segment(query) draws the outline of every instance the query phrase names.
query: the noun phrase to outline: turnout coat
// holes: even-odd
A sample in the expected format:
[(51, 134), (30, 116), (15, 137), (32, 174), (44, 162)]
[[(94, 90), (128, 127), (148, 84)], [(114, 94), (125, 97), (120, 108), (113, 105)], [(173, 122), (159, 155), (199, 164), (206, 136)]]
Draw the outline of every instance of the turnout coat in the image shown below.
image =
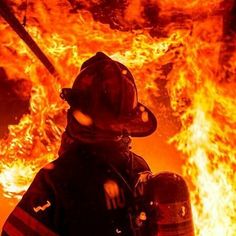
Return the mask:
[(28, 235), (33, 236), (40, 235), (44, 236), (67, 235), (92, 236), (135, 235), (134, 216), (134, 212), (136, 208), (137, 199), (141, 198), (143, 189), (139, 176), (143, 173), (149, 173), (150, 169), (142, 157), (136, 155), (129, 150), (128, 145), (112, 144), (101, 145), (93, 144), (74, 143), (70, 148), (61, 155), (54, 161), (50, 163), (40, 170), (22, 199), (10, 215), (4, 225), (2, 232), (2, 236), (22, 236)]

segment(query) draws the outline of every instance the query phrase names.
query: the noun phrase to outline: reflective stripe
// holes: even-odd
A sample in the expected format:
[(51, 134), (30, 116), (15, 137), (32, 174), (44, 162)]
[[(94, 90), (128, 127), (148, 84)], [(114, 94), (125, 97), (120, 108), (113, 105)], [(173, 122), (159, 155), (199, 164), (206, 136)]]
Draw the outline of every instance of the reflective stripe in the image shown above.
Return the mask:
[(176, 224), (158, 225), (158, 236), (194, 236), (194, 230), (193, 226), (192, 221), (188, 221), (188, 222), (177, 224)]
[(161, 216), (161, 217), (158, 218), (158, 224), (162, 225), (165, 224), (178, 224), (183, 223), (189, 221), (191, 222), (192, 218), (191, 210), (191, 206), (189, 201), (182, 201), (180, 202), (168, 203), (162, 204), (164, 203), (159, 203), (158, 206), (158, 211)]
[(3, 232), (7, 233), (7, 235), (12, 236), (24, 236), (24, 234), (20, 232), (17, 228), (13, 227), (15, 226), (13, 225), (7, 221), (4, 225), (3, 230)]
[(40, 235), (45, 236), (57, 236), (59, 235), (53, 232), (53, 231), (48, 228), (43, 224), (34, 218), (29, 214), (25, 211), (19, 207), (16, 207), (12, 214), (20, 220), (26, 225), (34, 231)]

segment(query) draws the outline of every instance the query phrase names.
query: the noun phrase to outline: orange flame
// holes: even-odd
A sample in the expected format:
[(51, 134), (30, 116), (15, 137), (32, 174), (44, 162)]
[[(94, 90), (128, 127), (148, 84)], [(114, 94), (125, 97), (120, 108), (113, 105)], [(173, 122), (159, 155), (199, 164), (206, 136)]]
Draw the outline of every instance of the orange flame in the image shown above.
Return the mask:
[(188, 158), (183, 170), (185, 175), (190, 178), (195, 190), (191, 192), (195, 225), (196, 231), (196, 235), (234, 235), (236, 231), (236, 216), (235, 212), (236, 208), (236, 201), (235, 197), (236, 191), (235, 181), (236, 175), (234, 174), (235, 168), (236, 153), (235, 148), (236, 141), (235, 136), (236, 113), (235, 112), (236, 102), (232, 91), (235, 87), (235, 83), (228, 84), (221, 82), (224, 75), (224, 70), (220, 64), (220, 55), (222, 44), (220, 40), (222, 37), (222, 17), (216, 16), (194, 25), (192, 36), (185, 41), (186, 49), (185, 60), (178, 64), (176, 70), (173, 69), (171, 77), (172, 81), (169, 85), (169, 90), (172, 97), (172, 107), (181, 114), (182, 130), (170, 141), (175, 141), (179, 150), (186, 154)]
[[(119, 60), (130, 68), (135, 77), (141, 100), (156, 110), (155, 98), (160, 96), (156, 79), (168, 80), (168, 90), (173, 111), (180, 119), (182, 126), (180, 132), (170, 139), (186, 157), (183, 173), (189, 180), (192, 186), (191, 196), (192, 200), (196, 235), (234, 235), (236, 231), (236, 209), (235, 164), (236, 103), (234, 95), (235, 84), (233, 78), (236, 71), (236, 52), (232, 51), (227, 63), (221, 63), (221, 57), (223, 45), (223, 19), (226, 9), (222, 0), (207, 1), (195, 0), (191, 1), (151, 0), (151, 4), (158, 5), (158, 18), (165, 23), (161, 24), (166, 35), (159, 37), (151, 37), (148, 28), (125, 31), (112, 30), (108, 25), (93, 21), (91, 14), (84, 10), (80, 11), (75, 14), (69, 13), (70, 5), (66, 3), (61, 4), (57, 1), (35, 1), (28, 7), (28, 24), (27, 29), (38, 44), (51, 59), (56, 66), (61, 78), (57, 81), (49, 75), (26, 46), (10, 28), (2, 21), (0, 25), (1, 33), (1, 65), (7, 72), (9, 79), (18, 78), (24, 78), (32, 82), (32, 87), (29, 114), (25, 114), (17, 125), (10, 125), (8, 138), (0, 141), (0, 183), (3, 187), (5, 196), (9, 197), (13, 196), (20, 197), (26, 189), (39, 169), (48, 162), (56, 158), (60, 140), (60, 136), (65, 126), (65, 111), (67, 107), (59, 98), (59, 91), (62, 86), (70, 86), (78, 72), (83, 61), (98, 51), (104, 51), (113, 58)], [(123, 21), (124, 25), (132, 24), (145, 25), (145, 17), (140, 13), (144, 8), (145, 1), (139, 1), (131, 0), (128, 5)], [(172, 63), (172, 70), (164, 75), (162, 66)], [(222, 82), (226, 72), (230, 72), (230, 83)], [(15, 9), (18, 17), (22, 17), (22, 12)], [(85, 6), (89, 9), (89, 3), (85, 1)], [(175, 22), (175, 16), (180, 16)], [(91, 1), (95, 3), (100, 1)]]

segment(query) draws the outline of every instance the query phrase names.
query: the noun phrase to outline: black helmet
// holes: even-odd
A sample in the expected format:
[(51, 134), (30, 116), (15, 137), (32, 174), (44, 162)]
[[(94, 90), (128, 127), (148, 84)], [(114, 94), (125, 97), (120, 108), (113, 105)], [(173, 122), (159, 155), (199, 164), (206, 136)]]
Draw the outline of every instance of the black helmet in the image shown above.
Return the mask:
[(62, 90), (61, 97), (67, 101), (74, 110), (78, 110), (91, 118), (96, 128), (105, 132), (109, 132), (119, 136), (125, 132), (134, 137), (140, 137), (149, 135), (155, 131), (157, 124), (156, 119), (152, 112), (143, 105), (138, 102), (137, 90), (135, 84), (134, 79), (130, 71), (122, 64), (113, 60), (100, 51), (97, 54), (83, 63), (79, 74), (75, 80), (72, 88), (63, 88)]

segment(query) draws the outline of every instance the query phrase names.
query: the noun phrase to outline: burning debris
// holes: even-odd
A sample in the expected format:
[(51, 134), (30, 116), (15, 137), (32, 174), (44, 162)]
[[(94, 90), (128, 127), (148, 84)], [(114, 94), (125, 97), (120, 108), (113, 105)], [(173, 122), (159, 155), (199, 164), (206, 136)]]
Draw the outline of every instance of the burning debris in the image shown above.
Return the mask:
[[(235, 16), (236, 2), (232, 0), (194, 1), (151, 0), (147, 1), (124, 0), (78, 1), (32, 1), (27, 4), (26, 29), (56, 68), (60, 77), (54, 78), (45, 69), (22, 41), (2, 18), (0, 22), (1, 32), (1, 66), (6, 72), (10, 81), (19, 77), (32, 87), (30, 97), (29, 113), (24, 115), (17, 125), (10, 125), (8, 138), (0, 140), (0, 181), (6, 196), (20, 196), (26, 188), (39, 168), (56, 157), (61, 133), (65, 125), (63, 117), (66, 107), (58, 96), (61, 86), (70, 86), (72, 80), (77, 74), (82, 61), (99, 51), (104, 51), (112, 57), (124, 63), (131, 69), (135, 77), (141, 100), (152, 106), (160, 120), (164, 117), (180, 124), (181, 128), (177, 134), (170, 139), (185, 156), (183, 172), (192, 185), (192, 200), (196, 235), (234, 235), (236, 231), (235, 197), (236, 193), (235, 180), (236, 154), (235, 150), (236, 140), (236, 103), (235, 99), (236, 47)], [(20, 21), (24, 19), (26, 8), (25, 2), (7, 1)]]

